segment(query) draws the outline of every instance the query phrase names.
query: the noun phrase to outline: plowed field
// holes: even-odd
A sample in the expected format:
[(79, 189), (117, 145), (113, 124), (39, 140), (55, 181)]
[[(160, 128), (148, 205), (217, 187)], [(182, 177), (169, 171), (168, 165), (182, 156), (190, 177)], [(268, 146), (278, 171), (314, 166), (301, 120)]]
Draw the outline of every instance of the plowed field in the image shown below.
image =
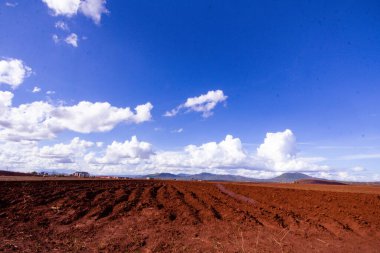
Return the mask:
[(318, 186), (317, 190), (307, 185), (290, 186), (282, 185), (194, 182), (146, 180), (79, 181), (50, 181), (0, 182), (0, 252), (380, 252), (380, 187), (370, 186), (357, 187), (351, 186)]

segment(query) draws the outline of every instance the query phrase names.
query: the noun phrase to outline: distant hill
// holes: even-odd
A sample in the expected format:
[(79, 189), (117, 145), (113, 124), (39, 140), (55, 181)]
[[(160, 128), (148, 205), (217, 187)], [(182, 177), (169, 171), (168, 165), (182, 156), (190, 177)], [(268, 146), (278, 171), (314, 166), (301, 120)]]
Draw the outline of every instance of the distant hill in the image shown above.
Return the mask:
[(317, 179), (303, 179), (295, 181), (295, 183), (300, 184), (316, 184), (333, 185), (348, 185), (345, 183), (333, 180)]
[(263, 180), (246, 177), (242, 176), (228, 175), (222, 175), (209, 173), (191, 174), (180, 174), (162, 173), (159, 173), (155, 174), (149, 174), (142, 177), (149, 178), (163, 179), (182, 180), (195, 180), (216, 181), (237, 181), (246, 182), (263, 181)]
[(283, 173), (282, 175), (275, 177), (269, 180), (272, 182), (285, 182), (287, 183), (292, 182), (303, 179), (313, 179), (313, 177), (307, 175), (302, 173)]
[(0, 170), (0, 176), (32, 176), (32, 174), (30, 173), (26, 173), (18, 172), (10, 171)]
[[(150, 174), (141, 176), (128, 176), (134, 178), (150, 178), (168, 180), (200, 180), (205, 181), (246, 182), (264, 182), (293, 183), (293, 182), (301, 184), (345, 184), (341, 182), (331, 180), (327, 180), (318, 178), (314, 178), (305, 174), (301, 173), (284, 173), (279, 176), (273, 178), (267, 179), (260, 179), (241, 176), (236, 175), (220, 174), (207, 173), (191, 174), (183, 174), (161, 173), (154, 174)], [(33, 173), (27, 173), (8, 171), (0, 170), (0, 176), (33, 176)], [(70, 170), (44, 170), (51, 175), (60, 174), (69, 174)]]
[(244, 182), (263, 181), (259, 179), (258, 179), (241, 176), (233, 175), (221, 175), (209, 173), (199, 173), (201, 174), (189, 175), (189, 177), (194, 179), (197, 180), (217, 181), (237, 181)]
[(75, 173), (73, 172), (77, 172), (75, 170), (65, 169), (42, 169), (38, 171), (40, 172), (44, 172), (49, 174), (50, 175), (55, 175), (59, 174), (64, 175), (69, 175)]
[(166, 179), (177, 179), (181, 178), (180, 174), (176, 175), (177, 174), (165, 173), (156, 173), (154, 174), (150, 174), (141, 176), (141, 177), (145, 178), (149, 178)]
[(299, 173), (285, 173), (277, 177), (269, 179), (259, 179), (241, 176), (231, 175), (222, 175), (209, 173), (191, 174), (183, 174), (161, 173), (154, 174), (149, 174), (141, 177), (146, 178), (164, 179), (177, 180), (194, 180), (217, 181), (223, 181), (246, 182), (293, 182), (297, 180), (304, 179), (311, 179), (313, 178), (305, 174)]

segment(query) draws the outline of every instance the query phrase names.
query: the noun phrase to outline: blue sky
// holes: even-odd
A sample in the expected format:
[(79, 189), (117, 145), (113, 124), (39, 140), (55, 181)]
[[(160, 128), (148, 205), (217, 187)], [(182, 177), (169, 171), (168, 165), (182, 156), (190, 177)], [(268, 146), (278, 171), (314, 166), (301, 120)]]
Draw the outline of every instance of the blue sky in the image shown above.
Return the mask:
[[(160, 171), (229, 173), (263, 177), (289, 171), (300, 171), (323, 177), (353, 180), (380, 180), (379, 162), (380, 154), (379, 70), (380, 66), (380, 3), (376, 1), (231, 1), (133, 1), (72, 0), (60, 1), (52, 0), (18, 1), (0, 1), (0, 56), (4, 66), (14, 60), (22, 60), (22, 68), (30, 67), (16, 88), (3, 78), (0, 89), (13, 94), (12, 103), (3, 113), (0, 126), (0, 139), (8, 151), (10, 146), (35, 150), (27, 156), (15, 158), (3, 150), (3, 158), (9, 169), (30, 170), (50, 167), (75, 169), (84, 166), (93, 173), (119, 173), (134, 174)], [(12, 108), (42, 100), (49, 116), (58, 126), (50, 127), (43, 134), (37, 133), (42, 120), (25, 123), (18, 121), (18, 125), (37, 124), (25, 135), (13, 137), (22, 130), (15, 126)], [(95, 114), (99, 111), (91, 105), (75, 108), (81, 101), (109, 103), (112, 107), (120, 109), (151, 103), (154, 107), (138, 123), (135, 118), (122, 117), (116, 122), (101, 122), (106, 115), (113, 119), (115, 111), (105, 109), (105, 114)], [(79, 115), (89, 109), (95, 113), (90, 124), (81, 116), (56, 120), (57, 110), (68, 110)], [(80, 146), (80, 152), (69, 145), (75, 137), (90, 143)], [(165, 118), (164, 113), (176, 108), (180, 111), (174, 116)], [(231, 135), (241, 143), (229, 143), (227, 135)], [(223, 98), (216, 98), (212, 91), (223, 91)], [(195, 105), (186, 104), (187, 98), (195, 98)], [(211, 109), (204, 109), (205, 103), (210, 103)], [(196, 149), (189, 151), (188, 145), (194, 145)], [(27, 162), (33, 159), (40, 162), (31, 164)], [(269, 138), (267, 133), (279, 133)], [(98, 116), (100, 125), (94, 125)], [(138, 136), (136, 143), (131, 137)], [(35, 86), (39, 92), (32, 92)], [(224, 139), (228, 144), (220, 144)]]

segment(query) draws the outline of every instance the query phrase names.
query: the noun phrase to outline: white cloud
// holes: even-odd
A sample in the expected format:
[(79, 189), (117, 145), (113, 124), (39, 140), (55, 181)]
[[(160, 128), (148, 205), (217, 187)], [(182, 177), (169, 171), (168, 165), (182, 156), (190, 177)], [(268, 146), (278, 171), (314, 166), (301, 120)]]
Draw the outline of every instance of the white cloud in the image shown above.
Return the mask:
[(52, 40), (53, 40), (55, 44), (59, 43), (60, 39), (59, 39), (58, 35), (54, 34), (52, 36)]
[(178, 113), (180, 109), (178, 108), (174, 108), (176, 109), (173, 109), (169, 111), (165, 112), (166, 113), (162, 116), (168, 117), (172, 117), (178, 114)]
[(61, 143), (50, 146), (44, 146), (39, 149), (39, 157), (44, 158), (51, 159), (58, 163), (70, 163), (74, 162), (76, 157), (81, 157), (84, 155), (88, 148), (92, 147), (95, 143), (83, 140), (82, 140), (77, 137), (74, 137), (69, 144), (65, 144)]
[(197, 97), (188, 98), (185, 103), (182, 104), (171, 110), (166, 112), (164, 116), (168, 117), (172, 117), (176, 115), (183, 109), (187, 110), (188, 111), (201, 112), (203, 117), (206, 118), (212, 115), (213, 113), (212, 111), (216, 106), (219, 103), (226, 101), (227, 97), (228, 96), (225, 96), (222, 90), (216, 90), (214, 91), (208, 91), (208, 93), (207, 94), (203, 94)]
[(19, 85), (23, 83), (24, 79), (30, 76), (32, 72), (32, 69), (24, 64), (22, 60), (9, 58), (10, 59), (6, 59), (0, 60), (0, 83), (8, 84), (9, 85), (14, 89), (18, 87)]
[(27, 104), (22, 104), (17, 107), (11, 107), (11, 101), (13, 94), (2, 92), (0, 96), (3, 103), (2, 108), (3, 112), (0, 116), (0, 139), (17, 141), (24, 140), (38, 140), (47, 139), (55, 137), (57, 133), (67, 130), (80, 133), (103, 132), (110, 131), (117, 125), (121, 123), (139, 123), (151, 120), (151, 115), (150, 110), (154, 107), (149, 103), (137, 106), (134, 113), (129, 107), (123, 108), (119, 108), (112, 106), (106, 102), (98, 102), (94, 103), (86, 101), (79, 102), (78, 104), (70, 106), (55, 106), (47, 102), (39, 101)]
[(343, 181), (350, 181), (363, 182), (368, 181), (366, 182), (376, 181), (376, 180), (374, 176), (370, 176), (363, 174), (359, 174), (358, 172), (346, 171), (339, 170), (337, 171), (327, 171), (315, 172), (311, 173), (311, 176), (325, 179)]
[[(17, 107), (10, 107), (5, 108), (4, 112), (0, 116), (0, 140), (12, 140), (16, 141), (27, 140), (36, 140), (52, 138), (55, 136), (55, 129), (51, 129), (51, 126), (46, 122), (50, 119), (50, 115), (54, 112), (54, 106), (49, 104), (45, 102), (35, 102), (28, 104), (22, 104)], [(25, 115), (29, 115), (26, 118)]]
[(239, 138), (235, 138), (231, 135), (227, 135), (224, 140), (218, 143), (214, 142), (210, 142), (199, 146), (193, 145), (189, 145), (185, 148), (185, 152), (189, 155), (189, 159), (190, 163), (196, 166), (205, 165), (208, 167), (221, 167), (237, 165), (239, 164), (247, 158), (247, 155), (243, 149), (242, 143)]
[(78, 38), (77, 34), (73, 33), (72, 33), (66, 37), (65, 40), (66, 43), (74, 47), (78, 47)]
[(324, 171), (329, 170), (328, 166), (318, 165), (317, 163), (324, 160), (320, 157), (316, 158), (312, 157), (297, 157), (296, 140), (291, 130), (285, 130), (284, 132), (272, 133), (267, 134), (263, 144), (260, 145), (256, 153), (250, 153), (245, 150), (240, 139), (227, 134), (226, 139), (218, 143), (214, 142), (205, 143), (199, 146), (193, 145), (188, 145), (181, 151), (168, 151), (158, 152), (152, 159), (152, 167), (159, 168), (169, 171), (176, 169), (183, 172), (187, 170), (191, 171), (196, 170), (213, 169), (224, 170), (228, 168), (233, 170), (240, 169), (255, 171), (290, 172), (299, 171), (303, 172)]
[(101, 20), (101, 16), (104, 12), (104, 14), (108, 13), (108, 11), (105, 6), (106, 4), (106, 0), (86, 0), (81, 2), (80, 10), (85, 16), (89, 17), (97, 24), (99, 24)]
[(360, 166), (356, 166), (352, 168), (351, 169), (351, 170), (357, 172), (361, 172), (365, 170), (366, 169)]
[(339, 160), (354, 160), (371, 159), (380, 159), (380, 153), (372, 153), (370, 154), (357, 154), (349, 155), (338, 157)]
[(0, 91), (0, 115), (7, 111), (8, 107), (11, 106), (13, 97), (14, 96), (13, 93), (12, 93), (8, 91)]
[(19, 4), (16, 2), (7, 2), (6, 1), (5, 6), (10, 7), (15, 7)]
[(291, 130), (287, 129), (283, 132), (271, 133), (267, 133), (263, 144), (261, 144), (257, 150), (258, 156), (267, 159), (278, 161), (282, 161), (294, 158), (296, 153), (296, 139)]
[(322, 166), (312, 163), (314, 162), (324, 160), (319, 157), (317, 158), (311, 158), (297, 157), (296, 139), (292, 131), (287, 129), (282, 132), (271, 133), (267, 133), (263, 144), (261, 144), (257, 150), (257, 157), (263, 160), (266, 167), (272, 170), (285, 172), (290, 171), (321, 171), (330, 169), (326, 166)]
[(153, 109), (153, 105), (149, 102), (145, 104), (139, 105), (136, 107), (135, 108), (136, 113), (133, 117), (133, 121), (136, 123), (141, 123), (150, 120), (152, 116), (151, 115), (151, 110)]
[(38, 158), (38, 148), (35, 142), (24, 141), (22, 142), (0, 142), (0, 162), (3, 168), (12, 169), (10, 170), (30, 171), (34, 170), (37, 166), (41, 164)]
[(57, 21), (55, 24), (55, 28), (65, 31), (69, 31), (70, 30), (68, 26), (65, 22), (61, 21)]
[(102, 14), (109, 13), (105, 6), (106, 4), (106, 0), (42, 0), (48, 7), (52, 11), (54, 16), (63, 15), (61, 16), (71, 17), (81, 13), (87, 17), (91, 18), (96, 24), (100, 24)]
[(176, 129), (171, 132), (173, 133), (181, 133), (185, 130), (182, 128), (178, 128), (180, 129)]
[(129, 107), (125, 108), (119, 108), (111, 106), (109, 103), (105, 102), (102, 103), (98, 102), (94, 103), (83, 101), (73, 106), (61, 106), (54, 108), (54, 112), (50, 115), (54, 117), (48, 118), (48, 124), (59, 130), (67, 129), (73, 131), (82, 133), (99, 132), (103, 132), (108, 131), (114, 128), (114, 126), (122, 122), (131, 123), (139, 123), (150, 120), (151, 118), (150, 110), (152, 109), (152, 105), (148, 103), (144, 105), (140, 105), (135, 108), (136, 113), (132, 112)]
[[(316, 159), (308, 157), (297, 157), (296, 150), (295, 138), (290, 130), (285, 130), (284, 132), (274, 133), (268, 133), (263, 144), (257, 149), (261, 151), (256, 153), (251, 153), (245, 150), (240, 139), (227, 134), (224, 140), (217, 142), (209, 142), (199, 145), (189, 145), (180, 150), (174, 151), (163, 151), (158, 150), (153, 153), (151, 144), (145, 143), (146, 149), (143, 149), (146, 153), (141, 150), (141, 142), (135, 137), (124, 143), (115, 142), (108, 146), (105, 151), (97, 152), (91, 152), (85, 156), (85, 160), (93, 171), (100, 173), (129, 174), (143, 174), (160, 172), (183, 173), (196, 173), (207, 172), (219, 174), (243, 174), (247, 176), (262, 178), (278, 175), (285, 172), (293, 172), (297, 171), (306, 172), (310, 174), (324, 172), (329, 172), (329, 167), (316, 164), (323, 159)], [(274, 147), (275, 143), (280, 144), (280, 148)], [(273, 150), (275, 154), (271, 155), (269, 149)], [(338, 177), (338, 174), (330, 174), (334, 177)], [(145, 156), (141, 155), (142, 152)]]
[(35, 86), (32, 91), (34, 93), (39, 93), (41, 90), (41, 88), (40, 88), (36, 86)]
[(0, 91), (0, 108), (5, 109), (10, 106), (12, 105), (12, 100), (14, 96), (14, 94), (8, 91)]
[(159, 168), (176, 169), (187, 168), (193, 170), (232, 167), (238, 167), (243, 165), (248, 157), (246, 153), (243, 149), (242, 144), (239, 138), (235, 138), (228, 134), (225, 139), (219, 143), (215, 142), (209, 142), (199, 146), (193, 145), (188, 145), (181, 151), (171, 151), (157, 152), (156, 156), (152, 157), (152, 164)]
[[(160, 172), (183, 173), (197, 173), (206, 172), (218, 174), (227, 174), (240, 175), (257, 178), (270, 178), (285, 172), (303, 171), (312, 176), (329, 179), (355, 181), (362, 180), (374, 180), (359, 174), (364, 168), (357, 167), (346, 170), (331, 170), (327, 167), (312, 163), (315, 159), (311, 159), (297, 156), (295, 138), (290, 130), (276, 133), (268, 133), (263, 143), (258, 148), (256, 153), (247, 152), (239, 138), (228, 135), (221, 142), (209, 142), (199, 145), (189, 145), (180, 150), (174, 151), (154, 151), (152, 144), (140, 140), (135, 136), (123, 142), (114, 141), (110, 144), (103, 147), (103, 143), (82, 140), (76, 137), (68, 143), (60, 143), (38, 147), (38, 142), (23, 140), (19, 142), (0, 141), (0, 163), (5, 167), (13, 169), (19, 168), (25, 171), (30, 171), (38, 169), (77, 169), (86, 170), (93, 174), (139, 175)], [(12, 93), (0, 93), (0, 104), (10, 105)]]
[(48, 90), (47, 92), (46, 90), (46, 95), (51, 95), (55, 94), (55, 91)]
[(140, 159), (148, 159), (153, 153), (151, 144), (143, 141), (139, 141), (136, 136), (132, 136), (130, 141), (127, 140), (123, 143), (118, 142), (114, 141), (112, 144), (107, 146), (104, 156), (99, 158), (95, 158), (94, 154), (90, 153), (85, 159), (90, 163), (109, 164), (120, 164), (135, 163), (140, 161)]
[(76, 137), (68, 143), (59, 143), (50, 146), (46, 145), (40, 148), (38, 147), (38, 143), (34, 141), (6, 142), (0, 142), (0, 162), (4, 168), (19, 171), (33, 171), (43, 169), (69, 169), (73, 170), (80, 169), (86, 169), (87, 164), (84, 162), (83, 158), (84, 154), (88, 152), (88, 149), (93, 147), (93, 143), (88, 141), (82, 140)]
[[(153, 151), (152, 144), (143, 141), (139, 141), (134, 135), (130, 141), (126, 141), (122, 143), (114, 141), (111, 145), (108, 145), (104, 151), (90, 152), (84, 156), (89, 169), (93, 173), (99, 174), (103, 173), (120, 174), (143, 174), (159, 172), (186, 173), (199, 173), (205, 171), (219, 173), (229, 173), (240, 168), (248, 159), (248, 155), (243, 149), (240, 139), (227, 135), (225, 139), (220, 142), (211, 142), (203, 144), (199, 146), (193, 145), (189, 145), (178, 151)], [(264, 171), (261, 175), (265, 175)]]
[(93, 146), (94, 144), (95, 143), (83, 140), (82, 140), (78, 137), (74, 137), (69, 144), (64, 144), (62, 143), (56, 144), (52, 146), (43, 146), (39, 151), (39, 153), (41, 157), (49, 157), (60, 158), (75, 154), (76, 153), (82, 153), (88, 148)]
[(42, 0), (48, 7), (48, 8), (52, 10), (54, 15), (63, 15), (69, 17), (76, 15), (80, 6), (81, 0)]

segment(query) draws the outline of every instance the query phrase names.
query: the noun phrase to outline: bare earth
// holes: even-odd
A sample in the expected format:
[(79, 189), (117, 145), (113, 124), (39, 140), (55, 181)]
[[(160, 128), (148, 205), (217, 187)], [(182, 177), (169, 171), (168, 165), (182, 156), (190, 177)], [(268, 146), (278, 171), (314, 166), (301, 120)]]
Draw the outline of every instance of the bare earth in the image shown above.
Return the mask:
[(8, 176), (7, 181), (0, 181), (0, 252), (304, 252), (380, 252), (380, 186), (281, 184), (218, 183), (145, 180), (62, 180), (12, 181)]

